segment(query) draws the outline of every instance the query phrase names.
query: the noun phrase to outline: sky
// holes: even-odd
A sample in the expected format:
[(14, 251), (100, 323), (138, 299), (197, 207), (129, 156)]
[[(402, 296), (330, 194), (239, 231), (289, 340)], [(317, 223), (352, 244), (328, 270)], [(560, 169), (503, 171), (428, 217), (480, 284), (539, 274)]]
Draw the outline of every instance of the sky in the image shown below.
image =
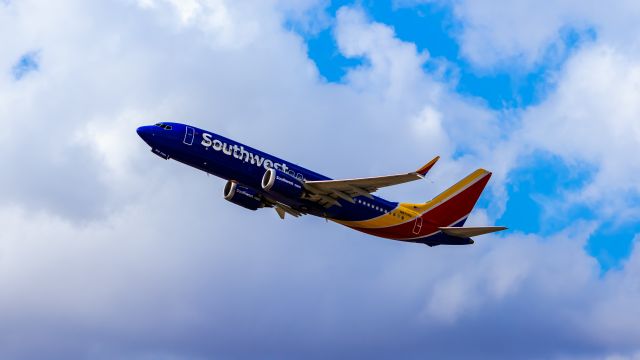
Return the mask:
[[(59, 0), (1, 0), (0, 11), (0, 359), (238, 359), (333, 358), (640, 359), (640, 221), (640, 38), (640, 2), (620, 0), (609, 2), (562, 0), (544, 4), (531, 0), (397, 0), (377, 1), (279, 0)], [(480, 166), (494, 174), (467, 224), (509, 226), (509, 231), (479, 237), (473, 246), (432, 248), (375, 238), (311, 216), (281, 221), (272, 209), (251, 212), (223, 200), (223, 180), (153, 155), (134, 129), (161, 121), (189, 122), (335, 178), (372, 176), (411, 171), (437, 155), (443, 157), (425, 180), (380, 191), (387, 200), (424, 202)]]

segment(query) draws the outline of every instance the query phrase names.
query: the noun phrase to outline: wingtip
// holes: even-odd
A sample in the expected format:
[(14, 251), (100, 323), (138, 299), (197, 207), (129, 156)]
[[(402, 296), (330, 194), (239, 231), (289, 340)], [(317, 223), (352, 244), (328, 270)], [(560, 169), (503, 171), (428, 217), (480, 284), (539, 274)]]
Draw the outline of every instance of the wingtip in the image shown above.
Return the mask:
[(425, 176), (440, 158), (440, 156), (436, 156), (435, 158), (430, 161), (426, 164), (416, 171), (416, 173), (422, 176)]

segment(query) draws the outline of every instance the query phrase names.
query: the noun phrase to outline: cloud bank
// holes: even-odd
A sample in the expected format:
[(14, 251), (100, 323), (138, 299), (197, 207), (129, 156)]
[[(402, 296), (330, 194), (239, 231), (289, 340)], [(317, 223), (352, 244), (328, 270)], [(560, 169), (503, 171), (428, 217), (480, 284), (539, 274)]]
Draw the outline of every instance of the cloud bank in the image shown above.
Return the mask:
[[(3, 165), (0, 187), (0, 358), (354, 358), (631, 358), (640, 356), (639, 301), (640, 254), (635, 249), (619, 268), (603, 274), (597, 261), (583, 250), (591, 236), (605, 221), (636, 222), (639, 160), (632, 155), (640, 140), (639, 63), (635, 42), (606, 23), (606, 14), (590, 19), (582, 9), (574, 18), (598, 29), (597, 39), (575, 51), (553, 80), (554, 88), (540, 105), (500, 112), (487, 108), (482, 100), (458, 95), (451, 84), (423, 69), (434, 58), (397, 38), (391, 26), (373, 21), (360, 6), (341, 7), (336, 16), (334, 34), (342, 55), (364, 59), (363, 64), (348, 71), (343, 84), (326, 83), (307, 54), (304, 38), (283, 25), (292, 17), (307, 19), (321, 13), (323, 3), (276, 1), (65, 1), (52, 4), (26, 0), (0, 5), (0, 70), (0, 161)], [(494, 170), (488, 207), (477, 209), (470, 222), (493, 223), (506, 209), (512, 172), (526, 166), (522, 159), (539, 152), (551, 153), (569, 165), (586, 162), (596, 170), (584, 186), (566, 192), (550, 208), (580, 204), (595, 210), (597, 218), (577, 220), (547, 236), (514, 230), (500, 237), (486, 236), (474, 246), (429, 248), (377, 239), (311, 217), (282, 222), (270, 211), (250, 213), (221, 199), (223, 182), (178, 164), (153, 157), (134, 131), (139, 124), (178, 120), (207, 128), (335, 177), (374, 175), (411, 169), (436, 153), (444, 156), (428, 184), (410, 184), (382, 194), (400, 200), (424, 200), (479, 165)], [(563, 27), (573, 26), (572, 6), (561, 4), (555, 10), (541, 10), (524, 2), (503, 9), (511, 14), (533, 14), (531, 22), (493, 22), (474, 5), (459, 1), (454, 8), (467, 25), (460, 42), (477, 66), (492, 66), (517, 54), (534, 64)], [(38, 66), (19, 78), (11, 71), (36, 49)], [(620, 10), (622, 24), (631, 23), (634, 11)], [(482, 46), (494, 46), (487, 59), (477, 60)]]

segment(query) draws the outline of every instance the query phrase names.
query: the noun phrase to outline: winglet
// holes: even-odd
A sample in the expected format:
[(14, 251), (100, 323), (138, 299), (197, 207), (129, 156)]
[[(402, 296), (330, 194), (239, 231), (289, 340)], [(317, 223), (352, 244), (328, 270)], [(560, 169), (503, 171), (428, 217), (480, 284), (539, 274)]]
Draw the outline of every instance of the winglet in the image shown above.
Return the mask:
[(436, 157), (420, 168), (421, 169), (416, 170), (416, 173), (424, 177), (427, 173), (435, 164), (440, 158), (441, 157), (437, 156)]

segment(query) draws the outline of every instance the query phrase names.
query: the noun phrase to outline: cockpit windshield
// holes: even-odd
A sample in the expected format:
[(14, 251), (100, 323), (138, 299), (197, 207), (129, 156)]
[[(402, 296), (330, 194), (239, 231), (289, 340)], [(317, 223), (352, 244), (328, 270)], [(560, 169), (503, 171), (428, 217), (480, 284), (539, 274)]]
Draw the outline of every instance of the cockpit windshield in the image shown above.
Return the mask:
[(166, 130), (171, 130), (173, 126), (162, 123), (157, 123), (153, 126), (157, 126), (162, 128)]

